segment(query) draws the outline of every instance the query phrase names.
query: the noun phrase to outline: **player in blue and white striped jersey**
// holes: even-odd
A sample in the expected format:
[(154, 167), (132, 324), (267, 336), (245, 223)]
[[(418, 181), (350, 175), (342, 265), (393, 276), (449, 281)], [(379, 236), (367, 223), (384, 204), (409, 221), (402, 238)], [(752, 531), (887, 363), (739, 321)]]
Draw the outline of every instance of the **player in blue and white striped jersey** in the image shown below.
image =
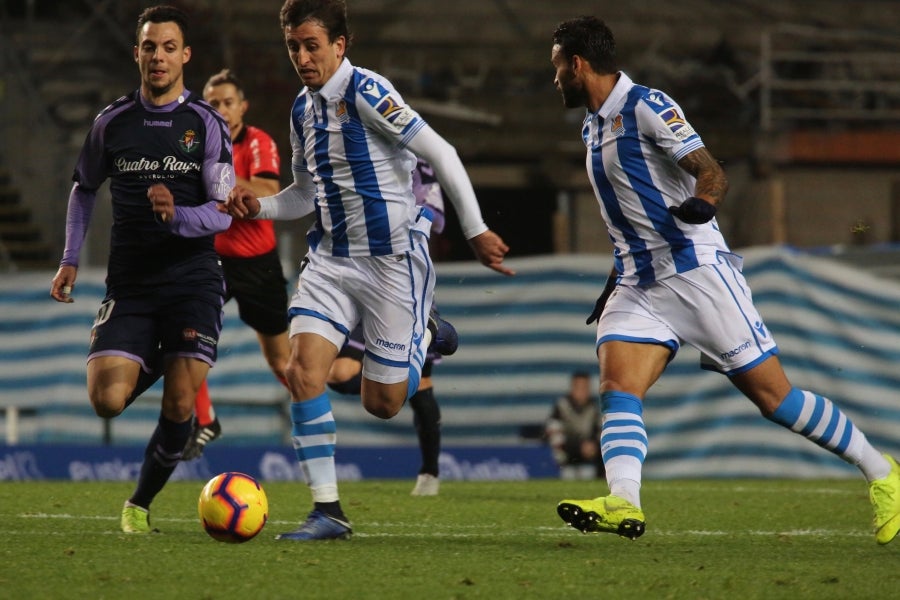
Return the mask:
[(582, 17), (560, 24), (554, 34), (551, 61), (555, 71), (555, 84), (568, 108), (587, 107), (582, 134), (587, 150), (587, 170), (615, 249), (614, 269), (588, 323), (598, 317), (597, 342), (602, 410), (601, 450), (611, 495), (589, 500), (563, 500), (556, 509), (565, 522), (584, 532), (610, 532), (634, 539), (644, 532), (645, 521), (640, 500), (641, 470), (647, 451), (647, 437), (642, 418), (642, 399), (684, 342), (700, 349), (702, 367), (721, 372), (771, 420), (803, 436), (859, 468), (868, 481), (877, 543), (889, 543), (900, 531), (900, 468), (891, 456), (880, 454), (845, 414), (826, 397), (792, 386), (780, 365), (776, 344), (754, 305), (742, 272), (740, 257), (730, 252), (713, 217), (727, 190), (727, 177), (675, 102), (661, 91), (638, 85), (616, 67), (614, 36), (603, 22), (593, 17)]
[(292, 441), (312, 494), (315, 508), (297, 531), (280, 535), (279, 539), (299, 540), (348, 538), (352, 530), (339, 504), (334, 461), (335, 423), (325, 386), (329, 369), (353, 328), (361, 321), (366, 342), (361, 397), (365, 409), (379, 418), (392, 418), (418, 389), (426, 349), (433, 338), (442, 340), (440, 331), (428, 326), (435, 278), (427, 243), (432, 223), (431, 211), (417, 206), (412, 189), (412, 174), (418, 155), (429, 162), (458, 215), (463, 232), (481, 263), (503, 274), (513, 274), (502, 262), (508, 249), (502, 239), (485, 226), (472, 185), (455, 150), (406, 104), (388, 80), (373, 71), (354, 67), (344, 55), (351, 41), (343, 0), (286, 0), (280, 15), (289, 57), (304, 85), (295, 101), (291, 114), (292, 168), (295, 182), (274, 196), (259, 198), (240, 186), (233, 191), (227, 204), (230, 214), (239, 218), (295, 219), (314, 211), (317, 219), (308, 234), (310, 252), (290, 308), (291, 359), (286, 374), (292, 397)]

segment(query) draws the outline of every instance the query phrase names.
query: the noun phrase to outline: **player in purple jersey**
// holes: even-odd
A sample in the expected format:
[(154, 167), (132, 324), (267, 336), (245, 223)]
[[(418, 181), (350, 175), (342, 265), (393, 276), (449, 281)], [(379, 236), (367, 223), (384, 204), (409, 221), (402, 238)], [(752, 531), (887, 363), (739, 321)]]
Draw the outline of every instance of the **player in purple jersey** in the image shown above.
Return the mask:
[(93, 326), (87, 363), (87, 391), (95, 412), (104, 419), (117, 416), (161, 376), (165, 380), (158, 424), (147, 445), (136, 489), (124, 505), (120, 526), (125, 533), (150, 533), (149, 506), (176, 468), (191, 431), (191, 417), (196, 393), (217, 357), (224, 293), (223, 272), (214, 248), (214, 234), (227, 229), (232, 220), (220, 207), (234, 185), (231, 142), (226, 124), (211, 107), (184, 87), (183, 68), (191, 57), (185, 13), (168, 5), (146, 8), (138, 18), (134, 56), (141, 75), (141, 87), (113, 103), (95, 118), (76, 164), (68, 206), (65, 251), (49, 293), (57, 302), (72, 302), (79, 257), (100, 185), (109, 178), (113, 215), (106, 293)]
[[(439, 493), (440, 420), (441, 416), (440, 407), (435, 399), (433, 381), (431, 374), (433, 366), (441, 362), (441, 355), (433, 350), (427, 352), (418, 388), (408, 401), (410, 407), (413, 411), (413, 420), (418, 439), (421, 458), (421, 465), (411, 496), (433, 496)], [(362, 369), (365, 347), (365, 342), (361, 325), (358, 325), (351, 333), (346, 344), (340, 351), (329, 372), (327, 384), (330, 388), (339, 393), (357, 395), (361, 392)], [(443, 193), (432, 168), (426, 161), (418, 159), (413, 175), (413, 192), (417, 205), (428, 207), (434, 215), (431, 230), (434, 235), (443, 232), (445, 222)]]
[(826, 397), (792, 386), (782, 368), (777, 347), (755, 307), (741, 269), (741, 260), (726, 247), (713, 217), (727, 190), (726, 175), (677, 106), (665, 93), (635, 84), (617, 67), (613, 34), (599, 18), (581, 17), (560, 24), (554, 32), (551, 59), (555, 72), (554, 82), (568, 108), (587, 107), (582, 136), (587, 148), (587, 169), (615, 250), (615, 269), (588, 322), (598, 317), (597, 344), (602, 409), (601, 448), (610, 495), (588, 500), (563, 500), (556, 509), (562, 520), (583, 532), (607, 532), (633, 539), (644, 533), (645, 521), (640, 500), (642, 466), (647, 452), (647, 438), (642, 416), (644, 395), (660, 376), (683, 342), (700, 349), (702, 367), (723, 373), (770, 420), (806, 438), (860, 469), (868, 482), (877, 543), (888, 544), (900, 531), (900, 469), (893, 458), (876, 450), (847, 416)]
[(432, 223), (430, 210), (415, 206), (411, 178), (417, 156), (426, 159), (432, 166), (459, 219), (463, 233), (481, 263), (502, 274), (514, 274), (503, 262), (509, 247), (484, 222), (471, 182), (455, 149), (420, 117), (382, 75), (353, 65), (345, 55), (351, 40), (344, 0), (286, 0), (279, 16), (289, 58), (303, 84), (290, 111), (293, 183), (274, 196), (260, 198), (238, 185), (226, 202), (231, 215), (240, 218), (295, 219), (315, 211), (316, 219), (307, 236), (311, 251), (291, 302), (291, 358), (285, 373), (291, 390), (292, 443), (313, 498), (313, 509), (298, 530), (280, 535), (278, 539), (304, 541), (351, 537), (351, 529), (340, 505), (335, 464), (336, 425), (326, 387), (327, 373), (351, 331), (361, 322), (366, 342), (360, 398), (365, 410), (382, 419), (394, 417), (418, 388), (426, 349), (433, 340), (443, 355), (455, 349), (455, 334), (430, 314), (435, 276), (427, 242)]

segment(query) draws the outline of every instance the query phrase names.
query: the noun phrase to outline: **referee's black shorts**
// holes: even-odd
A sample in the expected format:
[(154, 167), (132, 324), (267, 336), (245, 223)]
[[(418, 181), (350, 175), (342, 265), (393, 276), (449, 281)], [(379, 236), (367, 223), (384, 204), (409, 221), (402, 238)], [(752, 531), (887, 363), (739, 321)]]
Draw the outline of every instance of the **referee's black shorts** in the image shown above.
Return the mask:
[(244, 258), (221, 257), (226, 283), (226, 301), (233, 298), (237, 301), (240, 319), (254, 330), (265, 335), (277, 335), (286, 331), (288, 327), (287, 309), (288, 305), (287, 284), (276, 248), (271, 251), (260, 256)]

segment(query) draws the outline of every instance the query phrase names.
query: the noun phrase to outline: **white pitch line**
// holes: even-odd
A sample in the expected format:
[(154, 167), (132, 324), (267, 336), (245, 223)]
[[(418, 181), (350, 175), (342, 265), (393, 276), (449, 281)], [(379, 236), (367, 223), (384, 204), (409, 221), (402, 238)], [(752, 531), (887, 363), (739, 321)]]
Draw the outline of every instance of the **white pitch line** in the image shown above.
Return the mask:
[[(392, 522), (372, 522), (361, 526), (362, 530), (354, 530), (354, 537), (369, 538), (490, 538), (516, 537), (522, 534), (543, 537), (554, 537), (578, 534), (575, 530), (566, 526), (551, 527), (541, 526), (498, 531), (489, 525), (469, 525), (463, 524), (440, 527), (431, 524)], [(724, 537), (728, 536), (779, 537), (777, 536), (823, 538), (834, 537), (869, 537), (873, 534), (868, 532), (826, 529), (809, 529), (778, 531), (772, 530), (662, 530), (650, 529), (647, 536), (678, 537)], [(13, 515), (0, 515), (4, 518), (81, 520), (88, 521), (118, 521), (119, 517), (107, 516), (35, 513)], [(154, 518), (153, 523), (195, 523), (197, 519), (177, 518)], [(4, 535), (49, 535), (46, 531), (28, 531), (6, 530)], [(299, 521), (269, 520), (267, 526), (287, 526), (297, 525)], [(411, 529), (428, 530), (423, 532), (400, 532), (378, 531), (378, 529)], [(94, 532), (102, 535), (119, 534), (118, 530), (108, 532)], [(55, 535), (72, 535), (58, 532), (51, 532)]]
[[(865, 483), (863, 481), (859, 490), (854, 490), (834, 488), (804, 488), (800, 487), (788, 489), (779, 489), (764, 487), (750, 487), (739, 485), (728, 487), (704, 486), (690, 486), (673, 483), (665, 482), (665, 491), (683, 491), (715, 493), (723, 492), (762, 494), (780, 494), (794, 496), (801, 494), (828, 495), (857, 495), (866, 493)], [(644, 486), (652, 489), (653, 482)]]

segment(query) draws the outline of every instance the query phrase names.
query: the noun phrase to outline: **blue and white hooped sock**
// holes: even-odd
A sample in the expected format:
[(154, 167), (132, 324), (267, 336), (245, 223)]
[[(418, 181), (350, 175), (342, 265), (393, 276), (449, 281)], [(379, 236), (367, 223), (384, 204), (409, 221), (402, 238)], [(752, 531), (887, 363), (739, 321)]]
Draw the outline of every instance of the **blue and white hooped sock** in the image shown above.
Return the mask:
[(292, 422), (292, 443), (301, 468), (312, 493), (314, 502), (333, 502), (338, 501), (337, 480), (334, 456), (336, 441), (336, 426), (328, 395), (324, 393), (319, 396), (306, 401), (292, 402), (290, 409)]
[(769, 419), (807, 438), (823, 448), (832, 452), (847, 462), (860, 468), (869, 482), (889, 475), (891, 467), (889, 463), (868, 441), (865, 436), (842, 411), (827, 398), (795, 387), (788, 394)]
[(420, 339), (415, 351), (410, 358), (408, 372), (406, 401), (417, 393), (421, 379), (421, 372), (424, 364), (427, 348), (430, 343), (430, 331), (425, 327), (425, 335)]
[(408, 400), (417, 393), (421, 379), (421, 367), (416, 368), (415, 363), (411, 361), (409, 369), (409, 373), (407, 382), (408, 384), (407, 389), (406, 400)]
[(636, 396), (624, 392), (612, 391), (601, 394), (602, 417), (601, 438), (601, 452), (607, 479), (611, 494), (623, 498), (640, 508), (640, 498), (639, 493), (642, 476), (642, 466), (646, 457), (648, 446), (648, 441), (642, 417), (642, 403)]

